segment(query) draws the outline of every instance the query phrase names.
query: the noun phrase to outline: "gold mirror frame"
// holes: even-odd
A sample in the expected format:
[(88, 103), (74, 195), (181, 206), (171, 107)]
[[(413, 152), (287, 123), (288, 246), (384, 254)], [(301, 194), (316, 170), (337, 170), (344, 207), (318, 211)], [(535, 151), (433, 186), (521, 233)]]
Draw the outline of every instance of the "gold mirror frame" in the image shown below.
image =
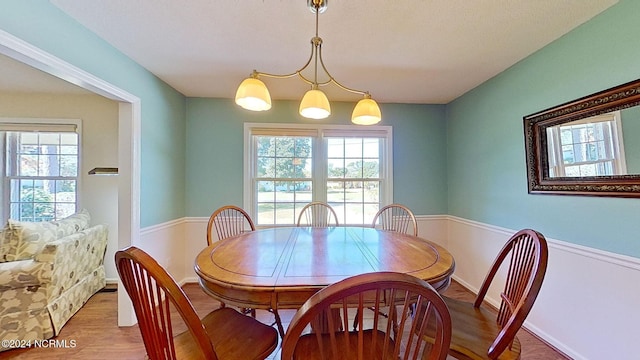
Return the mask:
[(549, 160), (547, 150), (547, 128), (553, 126), (589, 117), (640, 105), (640, 79), (541, 111), (524, 117), (524, 131), (528, 186), (528, 193), (600, 196), (627, 197), (640, 197), (640, 175), (617, 175), (582, 177), (549, 177)]

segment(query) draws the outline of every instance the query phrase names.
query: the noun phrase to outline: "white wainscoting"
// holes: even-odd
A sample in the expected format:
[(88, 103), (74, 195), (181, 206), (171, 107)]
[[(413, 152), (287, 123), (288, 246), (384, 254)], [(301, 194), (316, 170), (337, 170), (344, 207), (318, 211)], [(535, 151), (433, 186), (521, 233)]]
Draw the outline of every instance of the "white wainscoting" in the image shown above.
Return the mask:
[[(640, 259), (611, 253), (572, 244), (559, 240), (547, 238), (550, 252), (547, 272), (543, 286), (535, 305), (525, 325), (528, 329), (572, 358), (589, 360), (612, 359), (637, 359), (637, 327), (640, 322)], [(507, 229), (451, 216), (417, 216), (420, 236), (435, 242), (449, 250), (457, 261), (454, 279), (472, 291), (477, 291), (496, 255), (506, 241), (517, 229)], [(140, 246), (158, 256), (161, 263), (169, 268), (172, 275), (182, 283), (198, 281), (193, 269), (195, 256), (206, 246), (206, 227), (208, 218), (186, 218), (145, 229), (142, 233)], [(491, 288), (487, 300), (497, 306), (500, 288)]]
[(184, 218), (176, 220), (153, 226), (142, 229), (139, 242), (131, 245), (137, 246), (148, 253), (174, 277), (179, 282), (185, 278), (184, 266), (185, 262), (189, 257), (187, 251), (190, 239), (187, 235), (187, 223)]
[(184, 263), (184, 275), (185, 273), (184, 282), (198, 282), (194, 269), (194, 263), (197, 256), (207, 245), (206, 233), (207, 225), (209, 218), (200, 218), (192, 217), (185, 219), (186, 223), (186, 228), (185, 237), (188, 241), (185, 241), (185, 251), (186, 259)]
[[(525, 326), (540, 337), (574, 359), (638, 359), (637, 348), (637, 328), (640, 323), (640, 289), (640, 259), (615, 254), (547, 238), (549, 246), (549, 262), (543, 286)], [(497, 227), (454, 217), (449, 217), (447, 247), (456, 260), (455, 279), (473, 291), (477, 291), (495, 256), (509, 236), (516, 231)], [(498, 305), (498, 289), (491, 289), (489, 301)]]

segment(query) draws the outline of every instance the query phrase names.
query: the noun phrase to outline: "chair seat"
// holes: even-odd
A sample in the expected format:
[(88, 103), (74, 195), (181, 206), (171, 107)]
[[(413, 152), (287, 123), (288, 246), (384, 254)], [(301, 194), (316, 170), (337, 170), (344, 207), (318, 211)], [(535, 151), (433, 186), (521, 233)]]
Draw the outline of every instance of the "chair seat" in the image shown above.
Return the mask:
[[(489, 359), (487, 354), (489, 348), (496, 338), (501, 329), (496, 322), (496, 313), (481, 307), (476, 309), (472, 303), (462, 301), (442, 296), (450, 311), (452, 326), (452, 338), (449, 353), (457, 359), (472, 359), (476, 360), (485, 359)], [(504, 360), (520, 359), (521, 347), (519, 340), (516, 336), (510, 349), (509, 346), (497, 359)], [(482, 328), (482, 332), (477, 330)]]
[[(339, 353), (337, 358), (329, 353), (324, 353), (325, 357), (321, 357), (320, 348), (315, 333), (307, 334), (301, 336), (297, 343), (294, 355), (294, 360), (345, 360), (358, 358), (353, 354), (357, 354), (358, 332), (349, 332), (349, 352), (344, 351)], [(387, 356), (383, 358), (383, 342), (386, 336), (382, 331), (377, 330), (376, 350), (372, 352), (373, 330), (365, 330), (363, 333), (363, 341), (365, 354), (364, 358), (372, 360), (383, 359), (394, 359), (393, 354), (394, 345), (393, 340), (389, 340)], [(336, 334), (337, 349), (345, 349), (345, 339), (343, 331)], [(327, 345), (330, 341), (330, 334), (322, 334), (322, 341)], [(324, 352), (331, 351), (327, 347)]]
[[(231, 308), (221, 308), (211, 312), (203, 318), (202, 322), (213, 345), (216, 354), (220, 360), (251, 359), (264, 359), (275, 349), (278, 343), (278, 335), (275, 329), (248, 316), (243, 315)], [(174, 340), (179, 360), (197, 358), (197, 349), (192, 346), (193, 341), (188, 331), (176, 336)]]

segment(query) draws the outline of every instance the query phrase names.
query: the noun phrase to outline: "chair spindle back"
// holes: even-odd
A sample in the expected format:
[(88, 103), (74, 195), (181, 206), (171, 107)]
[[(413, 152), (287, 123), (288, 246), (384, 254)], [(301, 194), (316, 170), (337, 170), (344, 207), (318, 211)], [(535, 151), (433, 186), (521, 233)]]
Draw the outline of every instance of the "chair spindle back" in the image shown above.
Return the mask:
[(140, 249), (133, 246), (116, 252), (115, 257), (116, 266), (123, 285), (132, 301), (147, 354), (151, 360), (170, 359), (176, 359), (176, 348), (174, 342), (174, 335), (171, 317), (170, 302), (181, 316), (196, 343), (202, 357), (208, 359), (217, 359), (209, 338), (195, 310), (183, 291), (169, 274), (150, 256)]
[(397, 204), (392, 204), (383, 207), (378, 211), (373, 220), (372, 227), (376, 227), (379, 223), (381, 229), (393, 231), (405, 234), (410, 234), (416, 236), (418, 235), (418, 231), (417, 222), (414, 215), (410, 209), (403, 205)]
[(338, 221), (337, 214), (331, 206), (323, 202), (311, 202), (303, 207), (297, 221), (297, 226), (323, 227), (338, 226)]
[[(451, 320), (445, 303), (436, 291), (427, 283), (408, 274), (389, 272), (379, 272), (354, 276), (328, 286), (312, 296), (299, 310), (291, 321), (282, 345), (282, 359), (355, 359), (364, 360), (387, 359), (446, 359), (451, 337)], [(433, 345), (424, 340), (422, 335), (427, 329), (426, 323), (435, 324), (436, 333)], [(357, 317), (357, 329), (350, 331), (342, 331), (348, 329), (353, 317)], [(309, 334), (301, 335), (309, 324), (313, 332)], [(419, 314), (414, 311), (416, 307), (426, 309)], [(364, 312), (368, 308), (375, 310)]]
[(219, 240), (238, 235), (246, 231), (255, 231), (255, 226), (251, 218), (245, 210), (236, 206), (228, 205), (218, 209), (210, 216), (207, 228), (207, 242), (209, 246), (213, 243), (212, 234), (212, 228), (215, 228), (218, 239)]
[(494, 262), (482, 285), (474, 303), (474, 307), (480, 307), (495, 276), (503, 263), (508, 259), (509, 262), (504, 289), (500, 295), (502, 300), (497, 317), (497, 322), (503, 329), (489, 349), (489, 355), (502, 353), (512, 342), (518, 330), (519, 330), (531, 309), (540, 290), (545, 275), (548, 259), (548, 247), (545, 237), (539, 232), (529, 229), (524, 229), (513, 235), (501, 250)]

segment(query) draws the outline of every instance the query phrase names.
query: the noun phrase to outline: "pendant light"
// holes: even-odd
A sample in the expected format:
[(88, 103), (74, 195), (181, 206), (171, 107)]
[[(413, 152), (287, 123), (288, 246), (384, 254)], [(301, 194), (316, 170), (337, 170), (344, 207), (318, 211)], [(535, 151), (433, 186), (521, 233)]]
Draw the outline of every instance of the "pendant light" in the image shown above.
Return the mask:
[[(359, 101), (353, 111), (351, 120), (354, 124), (363, 125), (372, 125), (381, 121), (381, 112), (378, 105), (368, 92), (347, 87), (338, 82), (328, 71), (322, 59), (322, 40), (318, 35), (318, 15), (326, 10), (328, 0), (307, 0), (307, 5), (316, 17), (315, 35), (311, 40), (311, 54), (307, 62), (298, 70), (292, 73), (283, 75), (260, 72), (254, 70), (250, 76), (242, 81), (236, 92), (235, 102), (244, 109), (255, 111), (265, 111), (271, 109), (271, 99), (270, 94), (265, 84), (258, 78), (265, 77), (282, 79), (297, 76), (310, 86), (310, 90), (305, 93), (300, 103), (299, 112), (302, 117), (313, 119), (323, 119), (328, 117), (331, 113), (330, 103), (326, 95), (319, 88), (323, 86), (332, 84), (345, 91), (362, 95), (363, 99)], [(313, 79), (309, 79), (301, 73), (313, 62)], [(318, 82), (318, 72), (319, 68), (323, 70), (327, 81)]]

